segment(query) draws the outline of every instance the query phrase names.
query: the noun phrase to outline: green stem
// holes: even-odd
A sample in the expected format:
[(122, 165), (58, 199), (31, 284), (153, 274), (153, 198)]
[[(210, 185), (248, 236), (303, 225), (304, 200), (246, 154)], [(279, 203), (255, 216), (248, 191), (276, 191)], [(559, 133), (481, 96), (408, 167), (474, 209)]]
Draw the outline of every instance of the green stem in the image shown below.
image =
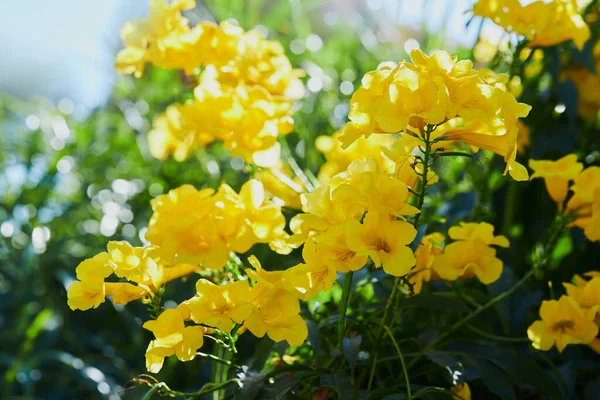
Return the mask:
[(342, 295), (339, 305), (339, 316), (337, 329), (338, 339), (338, 348), (343, 352), (343, 341), (345, 330), (345, 318), (348, 306), (349, 299), (352, 285), (353, 273), (354, 272), (350, 271), (345, 274), (344, 279), (344, 283)]
[[(439, 336), (423, 349), (422, 353), (424, 354), (430, 351), (450, 336), (457, 330), (482, 313), (501, 301), (510, 296), (520, 287), (530, 279), (534, 274), (534, 269), (531, 269), (527, 274), (510, 289), (500, 294), (458, 321), (449, 328), (447, 329)], [(414, 359), (408, 366), (409, 369), (415, 365), (423, 356)]]
[(390, 327), (384, 326), (384, 328), (388, 334), (394, 345), (400, 359), (407, 388), (407, 398), (408, 400), (412, 400), (412, 397), (410, 383), (406, 366), (402, 353), (399, 346), (394, 337), (393, 334), (389, 328)]
[(471, 325), (467, 324), (466, 327), (468, 329), (480, 336), (487, 339), (495, 341), (504, 342), (513, 342), (511, 343), (520, 342), (529, 342), (529, 338), (519, 338), (500, 336), (488, 333), (475, 327)]
[[(142, 400), (150, 400), (157, 391), (159, 390), (163, 391), (165, 396), (172, 397), (183, 397), (187, 398), (192, 397), (199, 397), (225, 389), (228, 386), (233, 383), (239, 383), (239, 379), (231, 379), (218, 384), (214, 383), (209, 383), (203, 386), (200, 391), (194, 392), (183, 392), (177, 391), (170, 389), (166, 383), (161, 382), (153, 386), (142, 398)], [(224, 397), (219, 397), (220, 400)]]
[[(416, 214), (413, 225), (416, 228), (420, 219), (426, 194), (428, 180), (427, 177), (429, 172), (432, 142), (431, 143), (430, 137), (431, 133), (435, 130), (435, 126), (427, 125), (425, 132), (425, 136), (423, 139), (425, 146), (422, 162), (423, 168), (421, 175), (421, 183), (417, 201), (417, 207), (421, 212)], [(387, 325), (391, 313), (393, 302), (398, 290), (401, 279), (401, 277), (396, 277), (394, 281), (391, 293), (387, 301), (383, 317), (375, 338), (376, 338), (375, 345), (377, 345), (383, 336), (384, 327)], [(379, 354), (375, 353), (371, 367), (368, 385), (368, 389), (370, 389), (373, 380)], [(362, 376), (360, 380), (362, 381)]]

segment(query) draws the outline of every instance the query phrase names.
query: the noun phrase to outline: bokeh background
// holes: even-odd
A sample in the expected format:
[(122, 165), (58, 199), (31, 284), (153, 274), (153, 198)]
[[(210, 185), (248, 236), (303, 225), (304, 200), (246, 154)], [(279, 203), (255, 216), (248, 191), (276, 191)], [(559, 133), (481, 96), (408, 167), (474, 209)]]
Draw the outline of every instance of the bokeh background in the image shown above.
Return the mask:
[[(66, 288), (73, 281), (75, 268), (81, 260), (103, 250), (108, 240), (127, 240), (141, 246), (150, 213), (149, 200), (184, 183), (216, 187), (224, 179), (236, 189), (244, 179), (239, 159), (230, 159), (224, 151), (201, 152), (185, 162), (157, 161), (150, 156), (145, 136), (153, 117), (169, 104), (188, 96), (189, 90), (180, 82), (176, 72), (151, 69), (140, 81), (114, 72), (113, 59), (120, 46), (119, 29), (127, 20), (147, 15), (147, 0), (53, 0), (0, 1), (0, 399), (101, 399), (140, 398), (131, 379), (145, 372), (144, 353), (150, 335), (140, 327), (147, 313), (142, 303), (122, 307), (108, 302), (92, 312), (72, 312), (66, 305)], [(470, 21), (471, 0), (305, 0), (212, 0), (201, 2), (187, 14), (191, 21), (236, 19), (244, 29), (255, 27), (284, 45), (293, 65), (306, 71), (307, 96), (297, 105), (296, 132), (290, 135), (291, 148), (304, 167), (316, 172), (323, 159), (314, 149), (314, 137), (336, 131), (346, 120), (349, 99), (364, 73), (383, 62), (404, 60), (411, 48), (443, 49), (468, 58), (479, 36), (497, 44), (503, 32), (490, 22)], [(167, 363), (159, 377), (175, 388), (198, 388), (209, 379), (209, 368), (200, 359), (187, 363)], [(564, 105), (555, 111), (555, 120), (546, 123), (549, 140), (543, 141), (537, 153), (563, 154), (573, 141), (552, 138), (556, 131), (574, 131), (581, 127), (566, 115)], [(522, 237), (522, 248), (527, 247), (527, 233), (540, 232), (546, 222), (529, 211), (553, 208), (550, 199), (541, 200), (532, 195), (520, 208), (522, 225), (515, 225), (513, 235)], [(579, 246), (591, 260), (594, 255), (576, 236), (560, 243), (559, 260), (567, 260), (573, 248)], [(169, 284), (167, 297), (182, 300), (192, 292), (193, 281)], [(254, 350), (258, 343), (249, 341), (239, 346), (251, 366), (262, 366)], [(457, 219), (466, 214), (477, 200), (465, 194), (460, 210), (450, 210)], [(259, 246), (254, 252), (283, 266), (298, 260), (278, 258)], [(507, 189), (501, 186), (491, 188), (499, 208), (503, 209)], [(474, 187), (472, 182), (455, 189), (467, 193)], [(542, 293), (533, 293), (529, 301), (538, 304)], [(573, 269), (564, 276), (557, 275), (557, 281), (568, 280)], [(490, 219), (502, 222), (503, 215), (490, 215)]]

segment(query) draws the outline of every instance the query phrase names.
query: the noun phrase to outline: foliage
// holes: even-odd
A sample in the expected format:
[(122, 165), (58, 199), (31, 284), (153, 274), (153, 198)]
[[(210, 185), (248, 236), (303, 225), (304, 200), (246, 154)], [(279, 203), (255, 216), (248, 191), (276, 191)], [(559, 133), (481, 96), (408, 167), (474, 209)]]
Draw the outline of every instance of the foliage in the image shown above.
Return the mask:
[[(194, 71), (195, 64), (222, 69), (221, 60), (189, 60), (185, 47), (175, 46), (172, 53), (145, 54), (139, 69), (139, 46), (125, 43), (130, 52), (118, 58), (117, 68), (141, 77), (121, 76), (110, 103), (79, 120), (43, 101), (26, 103), (6, 96), (1, 99), (0, 174), (0, 348), (1, 396), (9, 398), (149, 398), (153, 396), (233, 398), (395, 399), (480, 398), (595, 398), (599, 373), (597, 263), (598, 173), (600, 128), (595, 84), (598, 59), (598, 6), (593, 2), (581, 9), (509, 11), (483, 8), (493, 2), (481, 0), (475, 13), (524, 30), (495, 42), (481, 35), (474, 49), (453, 49), (459, 60), (474, 58), (473, 71), (442, 52), (428, 59), (420, 53), (405, 54), (394, 41), (374, 46), (364, 39), (370, 25), (360, 25), (360, 36), (339, 21), (334, 27), (321, 23), (324, 6), (319, 2), (207, 2), (183, 13), (203, 32), (218, 36), (217, 25), (196, 25), (197, 19), (236, 20), (244, 30), (258, 25), (286, 50), (283, 56), (271, 47), (267, 55), (289, 57), (289, 65), (306, 71), (304, 97), (284, 96), (271, 86), (266, 93), (252, 90), (268, 81), (251, 81), (241, 68), (233, 78), (221, 69), (213, 82), (254, 113), (257, 100), (278, 110), (265, 116), (266, 123), (293, 116), (294, 132), (278, 131), (260, 144), (235, 154), (240, 142), (224, 128), (204, 143), (171, 156), (155, 151), (160, 118), (171, 105), (194, 101), (196, 84), (208, 86)], [(194, 250), (216, 219), (226, 221), (214, 229), (224, 238), (225, 258), (207, 258)], [(455, 110), (439, 97), (430, 97), (430, 81), (442, 87), (449, 93), (477, 99), (475, 107)], [(205, 110), (191, 109), (198, 122), (168, 126), (220, 126), (214, 99)], [(93, 304), (74, 300), (73, 282), (103, 288)], [(252, 153), (280, 146), (280, 163), (264, 165)], [(402, 96), (380, 102), (378, 87), (389, 84), (388, 71)], [(568, 17), (552, 35), (542, 36), (545, 15)], [(171, 191), (203, 198), (162, 209)], [(538, 17), (530, 31), (510, 19), (527, 12)], [(441, 39), (423, 33), (419, 39), (427, 54)], [(487, 120), (499, 119), (505, 132), (480, 124), (479, 105)], [(522, 181), (521, 164), (530, 166), (532, 182), (513, 181), (504, 171)], [(359, 140), (345, 154), (336, 139), (351, 137)], [(409, 60), (414, 62), (377, 70), (379, 62)], [(175, 1), (177, 14), (164, 14), (179, 21), (179, 10), (190, 8), (190, 2)], [(111, 284), (143, 291), (109, 292), (105, 279)], [(171, 265), (192, 265), (173, 280)], [(508, 146), (500, 151), (493, 141), (502, 135)], [(289, 188), (305, 191), (302, 211), (298, 194)], [(299, 76), (288, 68), (288, 86)], [(340, 249), (346, 252), (343, 260), (332, 266)], [(162, 39), (158, 34), (141, 38), (152, 43)], [(367, 113), (376, 125), (360, 125)], [(416, 93), (411, 68), (419, 74)], [(79, 264), (98, 253), (92, 264)], [(589, 24), (589, 41), (581, 22)], [(372, 159), (349, 163), (366, 155)]]

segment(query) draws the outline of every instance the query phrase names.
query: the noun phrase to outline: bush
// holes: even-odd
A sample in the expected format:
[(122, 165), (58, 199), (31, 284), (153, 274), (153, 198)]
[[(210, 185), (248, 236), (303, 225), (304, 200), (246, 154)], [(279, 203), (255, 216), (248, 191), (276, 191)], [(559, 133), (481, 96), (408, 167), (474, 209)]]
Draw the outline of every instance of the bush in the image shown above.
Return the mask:
[[(4, 96), (1, 116), (6, 133), (1, 139), (0, 276), (2, 394), (8, 398), (199, 398), (428, 399), (447, 398), (552, 399), (592, 399), (599, 384), (600, 271), (595, 267), (600, 237), (600, 190), (598, 102), (598, 6), (594, 2), (579, 10), (573, 1), (519, 3), (479, 0), (472, 9), (474, 25), (490, 20), (508, 32), (499, 42), (480, 34), (475, 48), (431, 52), (441, 38), (423, 35), (426, 52), (414, 48), (401, 56), (394, 41), (375, 46), (366, 37), (378, 37), (365, 25), (358, 36), (343, 26), (311, 26), (322, 7), (298, 2), (266, 2), (247, 7), (212, 0), (197, 8), (192, 0), (152, 1), (149, 19), (129, 22), (122, 30), (124, 48), (116, 56), (116, 67), (123, 75), (109, 104), (80, 121), (46, 103), (26, 103)], [(207, 11), (221, 24), (193, 20)]]

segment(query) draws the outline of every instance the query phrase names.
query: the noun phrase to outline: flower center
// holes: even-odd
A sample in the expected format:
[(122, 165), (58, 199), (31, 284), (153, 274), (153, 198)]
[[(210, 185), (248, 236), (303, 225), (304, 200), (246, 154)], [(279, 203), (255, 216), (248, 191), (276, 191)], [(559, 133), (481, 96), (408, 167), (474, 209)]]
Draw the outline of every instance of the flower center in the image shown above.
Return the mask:
[(380, 238), (377, 238), (374, 242), (374, 246), (377, 250), (387, 252), (385, 253), (390, 253), (392, 250), (390, 245), (384, 240)]
[(574, 327), (574, 322), (570, 320), (562, 320), (553, 324), (552, 329), (553, 332), (565, 332), (565, 330), (570, 329)]

